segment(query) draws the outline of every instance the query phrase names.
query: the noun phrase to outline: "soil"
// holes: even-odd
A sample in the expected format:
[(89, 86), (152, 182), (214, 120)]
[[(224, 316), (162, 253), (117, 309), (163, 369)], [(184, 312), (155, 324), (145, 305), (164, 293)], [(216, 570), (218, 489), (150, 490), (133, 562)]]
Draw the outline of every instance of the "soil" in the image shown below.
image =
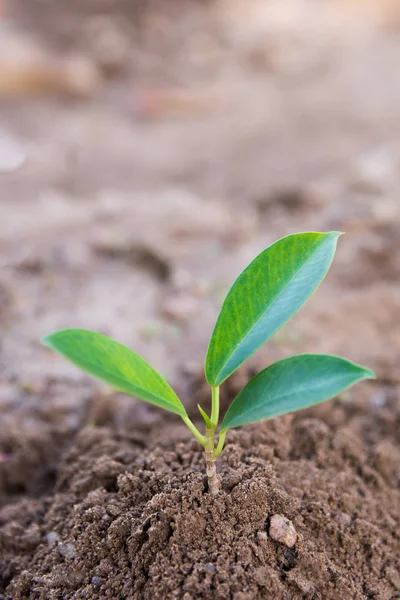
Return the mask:
[[(0, 7), (0, 254), (0, 600), (107, 599), (224, 599), (393, 600), (400, 597), (400, 251), (399, 169), (400, 165), (398, 3), (369, 0), (325, 3), (261, 1), (175, 2), (164, 3), (85, 2), (62, 4), (19, 0)], [(216, 498), (208, 494), (203, 453), (179, 419), (104, 388), (40, 345), (41, 336), (61, 327), (78, 326), (99, 330), (134, 348), (166, 376), (181, 396), (192, 419), (197, 419), (197, 402), (209, 407), (209, 393), (201, 372), (209, 335), (223, 298), (233, 279), (257, 252), (281, 236), (298, 230), (344, 230), (329, 276), (306, 306), (249, 363), (226, 382), (221, 391), (222, 412), (252, 374), (275, 360), (301, 351), (340, 354), (375, 370), (378, 377), (321, 406), (231, 432), (217, 465), (223, 490)], [(277, 541), (269, 525), (276, 514), (290, 521), (298, 538), (293, 545)]]
[[(397, 437), (400, 419), (398, 402), (387, 389), (383, 404), (378, 408), (365, 401), (349, 406), (346, 401), (337, 401), (325, 412), (309, 411), (297, 416), (290, 416), (231, 433), (219, 467), (224, 490), (215, 498), (208, 493), (204, 475), (204, 459), (197, 444), (189, 439), (184, 427), (157, 425), (139, 433), (104, 427), (85, 428), (77, 434), (57, 466), (55, 483), (44, 495), (7, 504), (0, 513), (3, 582), (9, 583), (5, 597), (46, 599), (53, 598), (233, 598), (240, 600), (255, 598), (396, 598), (399, 584), (399, 565), (400, 454)], [(268, 535), (269, 520), (277, 513), (291, 520), (299, 537), (293, 548), (275, 541)]]

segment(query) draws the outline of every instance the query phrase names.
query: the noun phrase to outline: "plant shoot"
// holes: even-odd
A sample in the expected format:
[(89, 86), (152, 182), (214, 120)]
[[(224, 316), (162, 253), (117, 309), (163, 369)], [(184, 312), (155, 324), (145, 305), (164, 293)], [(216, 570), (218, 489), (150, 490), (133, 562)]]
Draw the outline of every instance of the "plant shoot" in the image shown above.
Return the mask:
[(211, 389), (211, 414), (197, 406), (206, 426), (203, 434), (190, 419), (181, 401), (166, 381), (142, 358), (123, 345), (101, 334), (81, 329), (67, 329), (56, 332), (44, 338), (44, 343), (64, 356), (84, 371), (109, 384), (119, 390), (178, 415), (204, 448), (209, 489), (212, 494), (218, 493), (220, 484), (216, 471), (216, 460), (224, 446), (227, 432), (231, 429), (315, 405), (335, 396), (359, 381), (376, 377), (372, 371), (340, 357), (330, 355), (302, 354), (281, 360), (267, 367), (250, 380), (231, 403), (220, 424), (219, 396), (220, 386), (298, 311), (323, 280), (332, 262), (340, 232), (319, 233), (309, 232), (289, 235), (279, 240), (261, 252), (236, 279), (224, 302), (209, 342), (205, 363), (205, 377)]

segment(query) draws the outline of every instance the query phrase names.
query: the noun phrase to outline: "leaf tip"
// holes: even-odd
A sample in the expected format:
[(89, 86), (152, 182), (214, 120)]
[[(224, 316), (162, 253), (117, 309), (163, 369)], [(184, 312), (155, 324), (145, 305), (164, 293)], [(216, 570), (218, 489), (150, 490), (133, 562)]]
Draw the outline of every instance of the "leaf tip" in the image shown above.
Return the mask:
[(69, 331), (66, 329), (62, 329), (46, 335), (42, 337), (40, 341), (42, 345), (43, 345), (54, 350), (57, 350), (57, 345), (56, 343), (58, 335), (64, 333), (62, 332)]
[(40, 343), (45, 346), (51, 348), (52, 346), (51, 337), (52, 339), (52, 334), (49, 334), (44, 336), (40, 339)]
[(339, 231), (331, 231), (326, 234), (327, 235), (331, 237), (332, 237), (337, 240), (337, 239), (343, 235), (345, 235), (345, 232)]
[(364, 368), (365, 375), (364, 378), (367, 379), (377, 379), (375, 372), (370, 369), (366, 368)]

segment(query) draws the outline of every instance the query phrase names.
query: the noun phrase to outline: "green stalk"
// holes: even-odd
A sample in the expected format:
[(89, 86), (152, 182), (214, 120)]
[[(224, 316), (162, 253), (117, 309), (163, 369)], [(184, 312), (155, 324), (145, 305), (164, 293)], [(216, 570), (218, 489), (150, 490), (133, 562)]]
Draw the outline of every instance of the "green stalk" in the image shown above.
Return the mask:
[(224, 432), (221, 432), (220, 431), (218, 444), (214, 451), (214, 457), (217, 458), (221, 452), (224, 446), (225, 439), (227, 431), (222, 431)]
[(182, 420), (205, 449), (206, 468), (209, 490), (212, 495), (216, 495), (220, 490), (220, 482), (216, 470), (216, 458), (222, 450), (224, 443), (226, 432), (220, 433), (218, 445), (219, 446), (215, 447), (215, 433), (218, 425), (219, 415), (219, 386), (212, 386), (212, 400), (211, 415), (210, 419), (199, 405), (199, 412), (201, 413), (206, 424), (206, 432), (205, 436), (200, 433), (187, 415), (182, 416)]
[(207, 439), (206, 436), (202, 435), (195, 426), (187, 415), (181, 417), (183, 421), (186, 425), (203, 447), (205, 447), (207, 443)]
[(219, 386), (211, 386), (212, 388), (212, 404), (211, 417), (211, 421), (215, 428), (217, 427), (219, 419)]
[(212, 495), (216, 495), (220, 489), (220, 483), (216, 471), (216, 458), (214, 454), (215, 446), (215, 434), (219, 418), (219, 386), (211, 386), (212, 392), (212, 400), (211, 415), (209, 421), (206, 425), (206, 444), (204, 445), (206, 458), (206, 466), (209, 488), (209, 490)]

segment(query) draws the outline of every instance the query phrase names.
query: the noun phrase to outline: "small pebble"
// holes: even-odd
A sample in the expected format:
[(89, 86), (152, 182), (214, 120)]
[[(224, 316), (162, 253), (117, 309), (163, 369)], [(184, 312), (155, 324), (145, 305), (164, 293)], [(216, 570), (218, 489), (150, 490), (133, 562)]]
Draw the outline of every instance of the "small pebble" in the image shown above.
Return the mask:
[(59, 536), (56, 532), (52, 531), (53, 532), (49, 532), (46, 536), (47, 542), (50, 547), (54, 546), (59, 540)]
[(261, 543), (264, 543), (269, 540), (268, 539), (267, 533), (263, 531), (258, 531), (257, 535), (258, 539)]
[(350, 526), (351, 522), (351, 516), (346, 513), (340, 512), (339, 512), (336, 517), (336, 520), (339, 525), (346, 528)]
[(270, 521), (269, 534), (272, 539), (278, 542), (282, 543), (291, 548), (296, 544), (297, 538), (297, 534), (293, 524), (290, 520), (285, 517), (281, 515), (277, 514), (272, 516)]
[(102, 581), (100, 577), (94, 576), (91, 580), (92, 585), (94, 585), (96, 587), (100, 587), (102, 583)]
[(58, 550), (61, 556), (71, 558), (75, 558), (76, 556), (76, 547), (74, 542), (69, 542), (65, 543), (59, 543), (58, 546)]

